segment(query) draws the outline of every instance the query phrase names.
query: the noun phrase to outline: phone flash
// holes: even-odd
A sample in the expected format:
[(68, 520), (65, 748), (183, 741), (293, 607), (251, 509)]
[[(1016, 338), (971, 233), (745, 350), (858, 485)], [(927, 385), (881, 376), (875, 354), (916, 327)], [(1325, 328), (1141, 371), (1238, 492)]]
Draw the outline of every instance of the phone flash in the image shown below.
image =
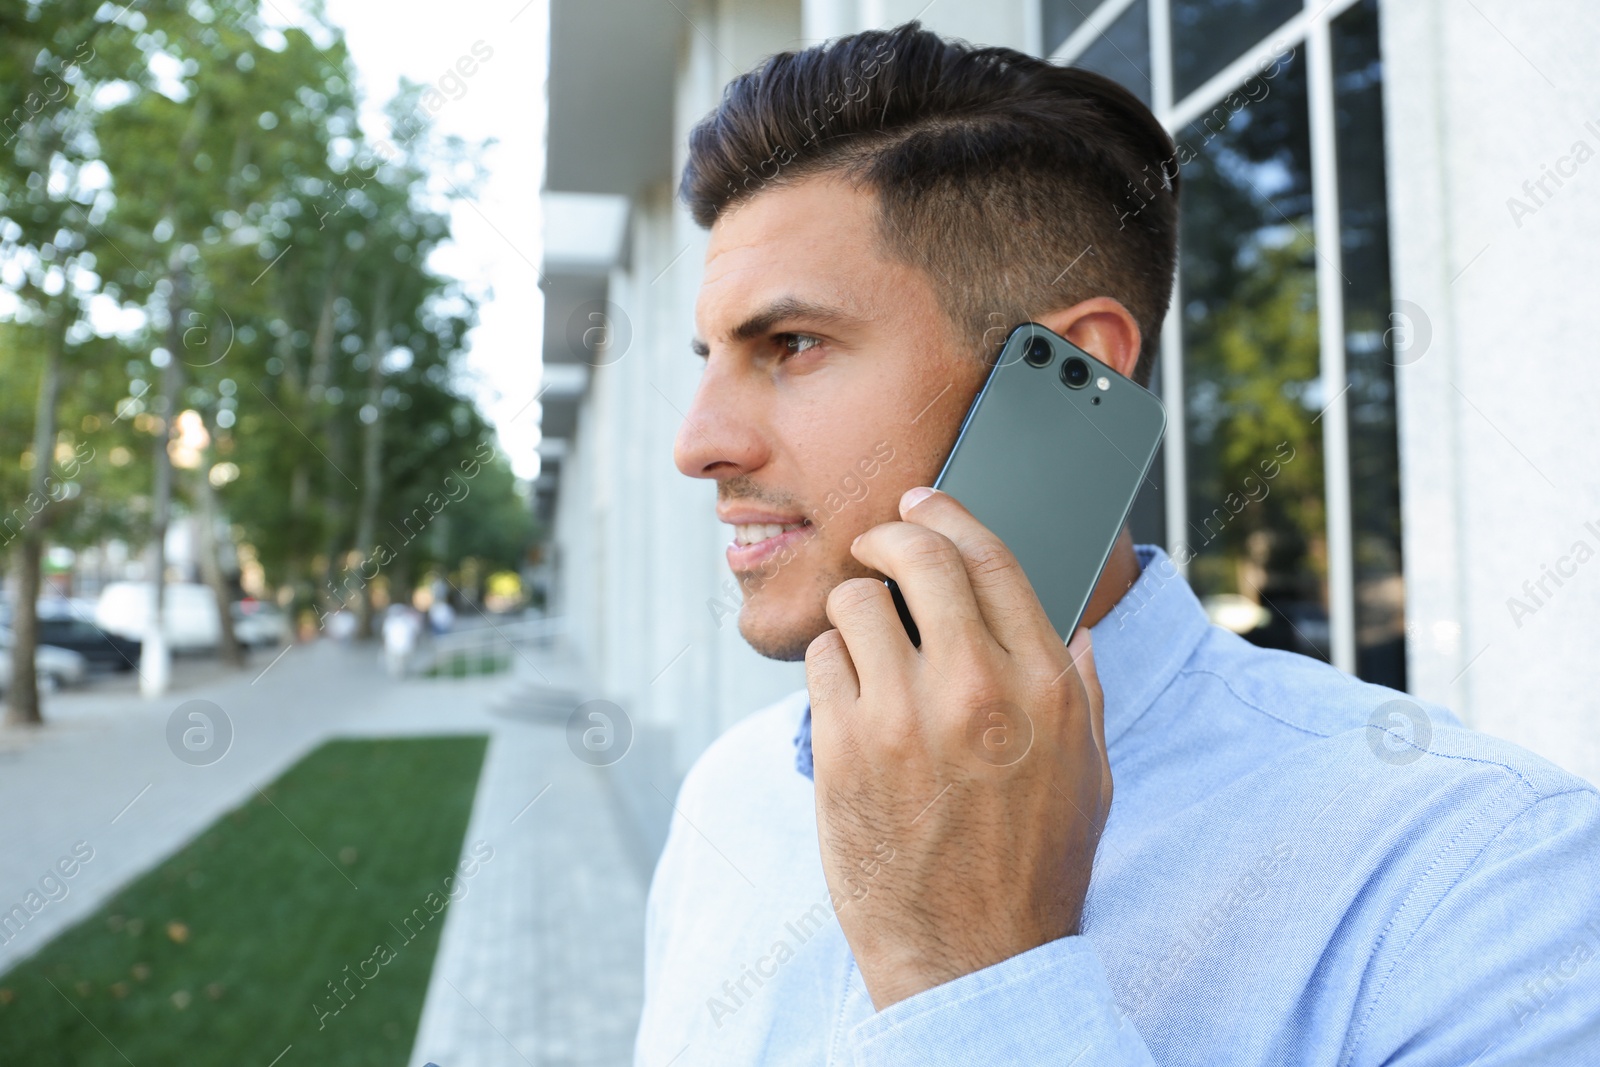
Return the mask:
[(1097, 378), (1096, 383), (1097, 388), (1102, 391), (1107, 391), (1110, 386), (1109, 378), (1105, 376), (1101, 376)]

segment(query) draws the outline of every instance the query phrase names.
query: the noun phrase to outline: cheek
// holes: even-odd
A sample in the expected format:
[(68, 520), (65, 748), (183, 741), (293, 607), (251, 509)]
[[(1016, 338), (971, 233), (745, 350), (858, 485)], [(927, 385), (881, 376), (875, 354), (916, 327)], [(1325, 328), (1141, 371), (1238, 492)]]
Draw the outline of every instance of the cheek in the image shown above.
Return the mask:
[(892, 461), (884, 465), (873, 483), (873, 492), (889, 497), (892, 511), (898, 512), (898, 498), (906, 491), (917, 486), (933, 486), (958, 436), (961, 423), (976, 392), (975, 385), (969, 393), (963, 388), (952, 388), (932, 405), (914, 427), (893, 436), (887, 435), (894, 449)]

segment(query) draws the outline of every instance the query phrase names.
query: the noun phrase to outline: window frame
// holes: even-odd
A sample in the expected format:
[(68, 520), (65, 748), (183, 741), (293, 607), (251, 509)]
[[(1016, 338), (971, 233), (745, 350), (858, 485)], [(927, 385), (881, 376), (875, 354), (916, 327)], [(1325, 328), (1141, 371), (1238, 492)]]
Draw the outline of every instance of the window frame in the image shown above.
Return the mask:
[[(1305, 51), (1308, 98), (1322, 397), (1330, 399), (1315, 421), (1322, 422), (1331, 663), (1354, 676), (1357, 668), (1352, 503), (1349, 476), (1349, 437), (1342, 260), (1331, 24), (1361, 0), (1305, 0), (1304, 7), (1181, 100), (1173, 100), (1171, 0), (1148, 0), (1152, 111), (1173, 138), (1224, 100), (1286, 45)], [(1161, 340), (1160, 390), (1168, 418), (1163, 475), (1168, 550), (1176, 564), (1187, 526), (1187, 445), (1181, 315), (1167, 314)], [(1081, 56), (1137, 0), (1103, 0), (1048, 59), (1066, 66)], [(1182, 271), (1175, 279), (1171, 308), (1182, 308)]]

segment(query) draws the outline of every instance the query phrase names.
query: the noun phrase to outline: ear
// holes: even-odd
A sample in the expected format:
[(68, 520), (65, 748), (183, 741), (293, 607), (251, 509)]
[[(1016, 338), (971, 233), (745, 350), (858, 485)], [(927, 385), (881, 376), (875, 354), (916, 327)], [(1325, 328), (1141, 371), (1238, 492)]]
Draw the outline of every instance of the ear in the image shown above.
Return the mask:
[(1139, 325), (1124, 305), (1111, 297), (1095, 297), (1068, 308), (1054, 310), (1035, 320), (1111, 367), (1123, 376), (1131, 378), (1140, 353), (1142, 337)]

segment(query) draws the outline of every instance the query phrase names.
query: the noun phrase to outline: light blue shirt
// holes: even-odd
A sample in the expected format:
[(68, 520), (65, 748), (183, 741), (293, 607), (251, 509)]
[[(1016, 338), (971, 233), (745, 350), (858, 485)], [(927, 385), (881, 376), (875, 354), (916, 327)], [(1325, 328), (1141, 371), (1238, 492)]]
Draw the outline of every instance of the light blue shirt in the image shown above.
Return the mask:
[(1511, 743), (1466, 730), (1450, 712), (1289, 653), (1259, 649), (1209, 622), (1193, 593), (1161, 550), (1140, 545), (1141, 579), (1093, 632), (1115, 802), (1095, 859), (1080, 935), (1064, 937), (875, 1011), (843, 936), (821, 871), (812, 782), (796, 772), (794, 738), (808, 704), (803, 690), (737, 724), (714, 743), (686, 776), (648, 901), (645, 1006), (636, 1044), (637, 1067), (806, 1064), (887, 1067), (1168, 1064), (1421, 1065), (1600, 1064), (1600, 797), (1591, 785)]

